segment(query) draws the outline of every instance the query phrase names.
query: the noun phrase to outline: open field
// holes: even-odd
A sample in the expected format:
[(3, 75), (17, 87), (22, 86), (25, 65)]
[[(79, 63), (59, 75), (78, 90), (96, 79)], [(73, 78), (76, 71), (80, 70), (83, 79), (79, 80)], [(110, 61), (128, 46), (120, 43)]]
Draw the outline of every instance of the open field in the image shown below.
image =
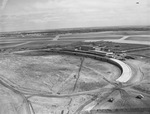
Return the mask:
[(133, 31), (135, 30), (127, 31), (121, 31), (117, 30), (119, 31), (112, 31), (103, 33), (103, 34), (108, 35), (132, 35), (130, 36), (135, 35), (150, 35), (150, 32), (148, 31), (141, 31), (143, 30), (139, 31)]
[(13, 46), (24, 43), (25, 42), (4, 42), (2, 43), (1, 41), (0, 46), (0, 48), (4, 48), (9, 46)]
[[(67, 114), (67, 113), (72, 114), (76, 111), (82, 111), (81, 114), (87, 111), (92, 105), (93, 111), (98, 109), (101, 112), (107, 113), (109, 109), (109, 113), (114, 113), (115, 109), (119, 110), (119, 111), (124, 113), (129, 112), (133, 114), (132, 111), (135, 112), (133, 109), (138, 107), (137, 114), (143, 110), (149, 113), (149, 109), (148, 111), (150, 100), (148, 96), (149, 92), (148, 86), (149, 80), (149, 73), (148, 69), (150, 68), (150, 64), (148, 64), (142, 61), (136, 61), (138, 60), (131, 61), (129, 60), (125, 62), (132, 67), (133, 76), (129, 82), (126, 83), (130, 85), (133, 81), (136, 85), (123, 89), (125, 88), (119, 89), (116, 85), (116, 89), (111, 89), (113, 84), (112, 85), (102, 78), (103, 76), (112, 81), (117, 79), (120, 74), (120, 72), (118, 68), (108, 63), (90, 59), (91, 58), (85, 58), (82, 66), (79, 80), (75, 91), (73, 91), (73, 86), (75, 82), (77, 73), (78, 72), (82, 57), (75, 56), (61, 55), (57, 55), (49, 53), (49, 56), (42, 56), (38, 53), (33, 56), (27, 53), (26, 56), (20, 55), (9, 54), (5, 55), (1, 55), (0, 62), (0, 70), (1, 78), (7, 79), (8, 82), (15, 87), (21, 90), (21, 91), (25, 91), (31, 94), (31, 97), (27, 98), (23, 98), (29, 102), (22, 105), (18, 104), (18, 108), (19, 106), (21, 112), (24, 107), (24, 111), (27, 111), (27, 106), (33, 107), (35, 114), (48, 114), (46, 113), (58, 114), (62, 113)], [(55, 98), (46, 96), (47, 92), (51, 95), (60, 93), (60, 95), (67, 94), (68, 96), (72, 94), (82, 94), (80, 95), (76, 95), (71, 97)], [(95, 95), (99, 94), (99, 97), (95, 101), (90, 99), (95, 99), (87, 94), (84, 93), (89, 92), (94, 90), (99, 93), (90, 92)], [(144, 94), (144, 97), (141, 101), (134, 97), (140, 94)], [(108, 102), (109, 98), (113, 98), (116, 100), (112, 103)], [(141, 73), (136, 66), (139, 66), (143, 73), (145, 74), (141, 74)], [(102, 92), (96, 91), (96, 89), (105, 89)], [(41, 94), (36, 92), (45, 92), (46, 94)], [(15, 109), (14, 105), (9, 107), (12, 109)], [(23, 99), (22, 96), (19, 101), (22, 102)], [(6, 107), (10, 103), (4, 103)], [(37, 93), (40, 96), (33, 95)], [(4, 108), (0, 110), (5, 111)], [(136, 92), (130, 92), (134, 90)], [(84, 107), (83, 109), (80, 107)]]
[(138, 37), (139, 36), (135, 37), (132, 37), (132, 36), (128, 38), (125, 40), (129, 40), (140, 41), (146, 41), (150, 42), (150, 36), (148, 37), (149, 36), (145, 37), (144, 36)]
[(150, 57), (150, 50), (142, 50), (140, 51), (136, 51), (128, 52), (127, 54), (134, 56), (140, 59), (140, 58), (144, 60), (148, 60)]
[[(144, 31), (141, 28), (140, 31), (129, 30), (120, 31), (120, 29), (99, 32), (93, 32), (98, 29), (86, 29), (82, 30), (71, 30), (71, 32), (66, 30), (62, 31), (52, 31), (49, 33), (45, 31), (33, 33), (20, 33), (22, 32), (6, 34), (0, 37), (0, 48), (2, 53), (0, 53), (0, 114), (100, 114), (98, 113), (107, 114), (150, 114), (150, 70), (150, 56), (149, 45), (133, 44), (123, 43), (126, 41), (135, 40), (141, 42), (143, 37), (134, 38), (134, 35), (149, 35), (149, 31)], [(98, 60), (93, 59), (86, 57), (69, 55), (50, 52), (49, 49), (57, 48), (58, 50), (61, 48), (74, 49), (75, 46), (89, 45), (105, 47), (115, 53), (123, 51), (128, 51), (125, 53), (136, 59), (125, 59), (123, 62), (131, 68), (131, 75), (130, 79), (123, 83), (116, 80), (121, 76), (121, 70), (116, 66), (112, 64)], [(76, 41), (93, 40), (110, 40), (110, 41), (84, 42), (78, 42)], [(122, 37), (121, 43), (110, 42), (111, 40), (119, 41)], [(147, 36), (145, 41), (150, 41)], [(138, 97), (142, 94), (142, 98)], [(138, 49), (140, 50), (133, 50)], [(37, 51), (30, 51), (35, 50)]]
[(26, 37), (24, 38), (6, 38), (0, 39), (0, 42), (11, 42), (9, 41), (13, 42), (24, 41), (24, 42), (29, 41), (39, 41), (48, 40), (52, 40), (53, 38), (48, 37), (47, 39), (46, 37), (40, 38), (30, 38)]
[[(12, 51), (27, 50), (37, 49), (46, 48), (47, 47), (60, 45), (61, 46), (73, 43), (75, 41), (56, 41), (47, 40), (43, 41), (30, 41), (32, 42), (28, 41), (30, 42), (16, 43), (3, 43), (2, 47), (1, 45), (0, 47), (2, 52), (7, 51)], [(11, 44), (13, 45), (8, 45)]]
[[(24, 48), (29, 49), (38, 47), (40, 48), (44, 47), (48, 45), (63, 45), (79, 41), (98, 41), (96, 40), (105, 41), (110, 41), (123, 43), (125, 42), (129, 43), (142, 43), (140, 42), (141, 40), (144, 44), (143, 40), (145, 38), (147, 40), (144, 41), (148, 41), (150, 39), (147, 37), (141, 38), (137, 36), (140, 35), (148, 35), (149, 33), (149, 31), (143, 31), (142, 29), (138, 31), (134, 30), (129, 31), (125, 29), (126, 30), (120, 31), (122, 30), (117, 29), (117, 31), (113, 31), (113, 29), (109, 31), (96, 31), (84, 32), (84, 30), (80, 30), (75, 32), (72, 32), (75, 30), (71, 30), (68, 34), (68, 31), (61, 31), (55, 32), (57, 31), (51, 31), (50, 33), (47, 31), (39, 32), (31, 32), (30, 34), (30, 31), (26, 32), (17, 32), (5, 34), (1, 34), (0, 37), (0, 47), (1, 49), (15, 47), (15, 46), (18, 48)], [(134, 38), (134, 35), (139, 38), (139, 40)], [(120, 40), (125, 37), (129, 37), (124, 40)], [(146, 42), (145, 44), (150, 44), (150, 43)], [(132, 40), (132, 42), (130, 41), (128, 40)], [(96, 29), (95, 27), (94, 31)], [(133, 39), (133, 40), (131, 39), (132, 37)], [(128, 47), (127, 45), (126, 47)], [(136, 39), (136, 42), (135, 41)]]
[(80, 41), (84, 40), (82, 41), (87, 40), (101, 40), (114, 39), (120, 39), (122, 37), (116, 37), (118, 36), (113, 37), (107, 36), (103, 37), (105, 36), (100, 37), (102, 36), (92, 37), (87, 37), (83, 36), (85, 37), (66, 37), (58, 39), (60, 40), (82, 40)]
[(76, 34), (78, 33), (74, 34), (71, 34), (61, 35), (58, 40), (74, 40), (72, 41), (81, 40), (81, 41), (88, 40), (99, 40), (114, 39), (119, 39), (124, 36), (120, 35), (109, 35), (109, 31), (108, 34), (106, 31), (106, 33), (104, 32), (100, 33), (102, 32), (98, 32), (92, 33), (94, 32), (90, 33), (80, 33)]
[[(73, 85), (71, 84), (74, 82), (73, 75), (77, 74), (78, 68), (77, 64), (78, 66), (80, 63), (80, 58), (76, 57), (66, 56), (56, 55), (53, 55), (49, 56), (42, 57), (34, 56), (27, 56), (23, 57), (19, 56), (10, 56), (1, 58), (1, 62), (0, 67), (1, 71), (1, 75), (24, 88), (28, 88), (37, 90), (50, 91), (56, 92), (55, 89), (59, 89), (61, 88), (57, 87), (59, 85), (68, 78), (70, 77), (70, 81), (69, 79), (67, 84), (67, 81), (63, 86), (67, 85), (66, 87), (70, 90)], [(89, 83), (93, 84), (91, 87), (96, 88), (98, 87), (96, 86), (102, 86), (106, 84), (105, 81), (100, 81), (103, 75), (104, 76), (105, 76), (112, 80), (115, 80), (119, 75), (119, 69), (110, 64), (103, 62), (94, 61), (90, 59), (86, 59), (83, 66), (81, 73), (81, 82), (80, 81), (82, 91), (86, 89), (90, 89), (91, 88), (84, 85), (84, 84)], [(10, 77), (9, 74), (13, 74)], [(107, 71), (108, 72), (110, 73), (108, 75)], [(95, 87), (94, 87), (94, 82), (95, 83)], [(84, 83), (82, 81), (84, 79)]]
[[(60, 55), (38, 56), (27, 56), (15, 55), (9, 54), (11, 55), (2, 55), (0, 59), (0, 70), (1, 68), (0, 75), (1, 73), (0, 78), (3, 78), (9, 82), (13, 86), (18, 87), (33, 93), (33, 94), (37, 92), (38, 91), (48, 92), (52, 94), (55, 94), (59, 92), (61, 94), (65, 94), (72, 93), (73, 91), (73, 86), (75, 82), (75, 77), (73, 76), (77, 75), (80, 63), (80, 57), (76, 57), (64, 55)], [(107, 77), (110, 80), (114, 80), (119, 77), (120, 73), (120, 70), (116, 67), (115, 66), (108, 63), (94, 60), (88, 58), (84, 60), (84, 61), (80, 76), (76, 90), (76, 92), (79, 91), (87, 91), (96, 89), (107, 86), (109, 84), (104, 80), (102, 78), (103, 76)], [(9, 106), (12, 110), (10, 110), (13, 114), (23, 111), (22, 109), (24, 108), (24, 114), (26, 110), (25, 104), (26, 105), (29, 105), (31, 103), (34, 110), (35, 114), (46, 114), (51, 112), (52, 114), (55, 113), (60, 113), (64, 110), (66, 114), (69, 109), (70, 113), (71, 114), (78, 108), (80, 104), (86, 102), (86, 100), (90, 99), (92, 97), (85, 95), (81, 95), (83, 96), (77, 96), (72, 99), (68, 110), (68, 105), (70, 101), (70, 98), (60, 99), (55, 98), (37, 97), (33, 97), (29, 98), (30, 103), (29, 101), (27, 104), (23, 103), (21, 106), (23, 98), (21, 97), (19, 101), (17, 101), (21, 104), (17, 104), (20, 109), (20, 110), (12, 111), (16, 108), (13, 106)], [(1, 106), (2, 104), (3, 103), (3, 107), (7, 107), (11, 101), (7, 101), (6, 99), (5, 103), (1, 102)], [(7, 110), (4, 108), (0, 110), (2, 113)], [(13, 92), (9, 93), (13, 95)]]
[(109, 35), (109, 32), (107, 36), (107, 31), (105, 34), (100, 32), (96, 32), (94, 33), (80, 33), (76, 34), (78, 33), (74, 34), (70, 34), (62, 35), (61, 34), (60, 39), (77, 39), (75, 38), (79, 39), (77, 38), (81, 39), (79, 38), (84, 38), (87, 39), (85, 38), (89, 39), (93, 39), (91, 38), (96, 39), (118, 39), (122, 37), (124, 35), (111, 35), (113, 34)]
[(23, 96), (20, 96), (6, 87), (4, 87), (4, 86), (0, 84), (0, 114), (14, 114), (21, 113), (19, 114), (28, 113), (26, 110), (23, 110), (27, 107), (25, 105), (27, 104), (25, 103), (23, 98), (21, 97)]

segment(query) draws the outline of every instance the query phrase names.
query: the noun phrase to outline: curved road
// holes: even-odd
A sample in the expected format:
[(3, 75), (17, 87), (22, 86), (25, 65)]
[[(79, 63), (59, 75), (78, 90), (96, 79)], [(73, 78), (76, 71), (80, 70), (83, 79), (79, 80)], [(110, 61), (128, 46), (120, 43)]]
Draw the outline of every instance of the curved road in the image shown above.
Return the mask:
[(122, 72), (123, 71), (121, 75), (118, 79), (115, 80), (122, 83), (123, 83), (127, 82), (132, 76), (132, 72), (130, 67), (128, 65), (121, 61), (116, 59), (111, 58), (111, 60), (112, 60), (118, 63), (118, 65), (119, 63), (122, 68)]
[[(34, 90), (36, 91), (29, 90), (25, 88), (22, 88), (13, 83), (9, 80), (4, 77), (5, 76), (0, 76), (0, 83), (7, 88), (11, 90), (17, 94), (19, 94), (26, 102), (26, 106), (29, 107), (25, 110), (27, 110), (26, 114), (31, 114), (35, 111), (34, 110), (30, 110), (29, 108), (31, 104), (29, 104), (29, 100), (28, 100), (29, 98), (34, 96), (47, 97), (53, 97), (58, 98), (69, 97), (81, 95), (95, 95), (96, 93), (100, 93), (107, 90), (107, 89), (111, 89), (110, 88), (106, 88), (102, 89), (102, 88), (94, 90), (89, 91), (81, 92), (70, 94), (59, 95), (57, 94), (53, 94), (49, 92), (44, 92), (38, 91)], [(132, 75), (130, 67), (123, 62), (119, 60), (114, 59), (110, 59), (110, 60), (115, 62), (119, 64), (122, 68), (122, 70), (123, 70), (121, 75), (116, 81), (120, 82), (123, 83), (121, 82), (126, 82), (130, 79)], [(80, 56), (82, 54), (80, 53), (79, 53)], [(78, 52), (76, 53), (78, 56)], [(27, 96), (29, 97), (26, 97)]]

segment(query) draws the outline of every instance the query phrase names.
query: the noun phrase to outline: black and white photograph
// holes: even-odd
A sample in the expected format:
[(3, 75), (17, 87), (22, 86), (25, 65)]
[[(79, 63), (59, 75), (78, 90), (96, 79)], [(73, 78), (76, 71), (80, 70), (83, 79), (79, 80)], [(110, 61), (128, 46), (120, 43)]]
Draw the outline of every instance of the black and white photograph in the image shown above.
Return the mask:
[(150, 0), (0, 0), (0, 114), (150, 114)]

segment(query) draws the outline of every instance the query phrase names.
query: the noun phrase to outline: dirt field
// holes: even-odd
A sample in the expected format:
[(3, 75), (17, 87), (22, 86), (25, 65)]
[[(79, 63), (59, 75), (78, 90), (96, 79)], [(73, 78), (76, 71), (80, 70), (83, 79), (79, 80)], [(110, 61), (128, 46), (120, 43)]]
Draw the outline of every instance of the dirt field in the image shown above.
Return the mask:
[[(48, 92), (55, 94), (59, 93), (62, 94), (70, 94), (73, 92), (73, 88), (75, 81), (75, 76), (76, 76), (81, 62), (80, 57), (76, 57), (63, 55), (38, 56), (27, 56), (15, 55), (9, 54), (11, 55), (1, 55), (0, 60), (0, 71), (1, 77), (10, 81), (14, 86), (18, 86), (27, 90), (31, 90), (33, 92), (39, 91)], [(106, 81), (102, 79), (103, 76), (107, 77), (110, 80), (114, 80), (119, 77), (120, 73), (120, 72), (119, 68), (115, 67), (115, 66), (108, 63), (85, 58), (78, 83), (77, 87), (76, 88), (76, 92), (79, 91), (85, 91), (97, 89), (109, 85)], [(55, 98), (37, 97), (33, 97), (29, 98), (31, 104), (34, 109), (35, 114), (47, 114), (49, 113), (54, 114), (58, 114), (62, 113), (63, 110), (65, 114), (69, 109), (71, 114), (80, 106), (80, 104), (85, 102), (92, 97), (87, 95), (83, 95), (81, 96), (77, 96), (70, 98), (69, 97), (61, 99)], [(6, 99), (5, 102), (3, 99), (0, 105), (4, 105), (1, 107), (8, 107), (12, 109), (11, 111), (15, 114), (16, 113), (12, 110), (16, 108), (13, 106), (9, 106), (9, 102), (11, 102), (12, 101)], [(16, 99), (19, 99), (18, 103), (22, 103), (22, 99), (16, 96)], [(22, 107), (22, 108), (26, 105), (15, 104), (20, 106), (17, 107)], [(6, 109), (1, 109), (1, 113), (7, 109), (5, 108)], [(4, 90), (0, 89), (1, 93)], [(0, 99), (4, 98), (2, 95)], [(0, 85), (0, 88), (4, 86)], [(10, 94), (14, 94), (12, 91)], [(8, 97), (10, 97), (9, 94)]]
[[(26, 56), (10, 54), (1, 54), (0, 61), (0, 77), (9, 80), (14, 87), (17, 86), (30, 92), (36, 93), (36, 91), (47, 92), (57, 95), (58, 94), (62, 95), (76, 93), (81, 92), (85, 92), (98, 89), (103, 88), (111, 87), (109, 83), (102, 78), (104, 75), (108, 80), (115, 81), (119, 77), (120, 73), (119, 69), (113, 65), (108, 63), (95, 60), (86, 57), (81, 68), (80, 77), (75, 91), (73, 91), (74, 86), (78, 70), (81, 63), (81, 57), (64, 55), (58, 55), (52, 54), (48, 56), (30, 56), (26, 55)], [(130, 112), (134, 111), (134, 108), (139, 108), (136, 113), (139, 114), (141, 113), (139, 111), (145, 110), (149, 110), (150, 100), (148, 96), (149, 92), (149, 86), (150, 74), (149, 76), (150, 63), (142, 60), (126, 60), (125, 63), (129, 65), (133, 72), (133, 77), (126, 83), (134, 85), (127, 87), (123, 89), (118, 90), (118, 88), (112, 92), (111, 88), (107, 89), (103, 92), (96, 93), (99, 95), (98, 99), (92, 102), (90, 100), (94, 98), (87, 94), (61, 98), (50, 97), (34, 96), (29, 97), (26, 103), (23, 102), (24, 97), (21, 96), (10, 90), (6, 91), (5, 87), (2, 85), (0, 85), (0, 92), (2, 93), (0, 98), (1, 102), (0, 105), (4, 108), (1, 108), (1, 113), (7, 112), (6, 108), (10, 108), (9, 112), (14, 114), (21, 113), (25, 113), (27, 110), (27, 104), (33, 107), (35, 114), (49, 114), (47, 113), (56, 114), (62, 114), (60, 113), (69, 114), (73, 114), (77, 109), (77, 111), (81, 109), (82, 105), (86, 105), (83, 109), (81, 114), (86, 113), (88, 109), (94, 105), (93, 111), (95, 110), (99, 110), (99, 112), (108, 112), (112, 113), (116, 108), (120, 113)], [(135, 97), (140, 94), (144, 95), (144, 99), (139, 100)], [(107, 101), (112, 98), (115, 99), (113, 103)], [(20, 107), (16, 111), (15, 106)], [(87, 102), (91, 102), (91, 103), (86, 106)], [(138, 90), (135, 92), (130, 92), (134, 90)], [(10, 101), (13, 105), (10, 105)]]
[[(38, 56), (30, 57), (26, 56), (26, 57), (16, 56), (12, 56), (14, 55), (3, 58), (1, 58), (0, 63), (1, 75), (5, 76), (5, 77), (21, 86), (26, 88), (30, 88), (38, 90), (51, 91), (55, 92), (56, 90), (54, 89), (61, 89), (61, 87), (56, 87), (59, 85), (64, 81), (67, 79), (69, 80), (62, 86), (66, 87), (62, 89), (71, 89), (75, 80), (73, 76), (77, 74), (78, 68), (80, 64), (80, 58), (78, 57), (64, 56), (58, 55), (54, 55), (42, 57)], [(83, 91), (90, 89), (89, 90), (103, 86), (106, 84), (104, 80), (101, 80), (102, 76), (105, 76), (112, 80), (115, 80), (119, 75), (119, 69), (110, 64), (104, 62), (94, 61), (90, 59), (85, 59), (85, 61), (81, 72), (80, 85), (80, 89)], [(70, 81), (68, 78), (70, 77)], [(89, 85), (89, 87), (85, 86)], [(90, 84), (87, 83), (91, 83), (91, 86)]]
[[(81, 68), (80, 76), (76, 87), (74, 86), (77, 79), (78, 73), (81, 63), (82, 57), (65, 55), (60, 55), (52, 53), (39, 51), (39, 53), (29, 53), (17, 55), (13, 54), (9, 52), (5, 53), (5, 49), (1, 49), (3, 53), (0, 53), (0, 114), (31, 114), (31, 112), (34, 114), (91, 114), (89, 111), (97, 111), (92, 114), (99, 114), (99, 113), (106, 114), (150, 114), (150, 88), (149, 84), (150, 78), (150, 50), (138, 51), (127, 54), (135, 54), (135, 60), (127, 60), (123, 61), (131, 67), (132, 73), (132, 78), (126, 83), (121, 83), (114, 81), (119, 77), (121, 72), (120, 72), (119, 68), (111, 64), (104, 62), (95, 60), (88, 58), (84, 58), (83, 64)], [(1, 37), (1, 48), (5, 47), (9, 50), (15, 50), (15, 48), (10, 48), (16, 46), (16, 49), (20, 50), (25, 51), (30, 48), (35, 49), (45, 46), (54, 45), (62, 45), (70, 43), (77, 41), (91, 39), (114, 39), (118, 40), (123, 35), (150, 34), (148, 32), (144, 32), (124, 31), (117, 32), (109, 31), (111, 32), (95, 33), (69, 34), (61, 36), (57, 41), (51, 41), (55, 36), (48, 38), (33, 37), (20, 39), (19, 37), (14, 38), (3, 39)], [(104, 45), (113, 50), (117, 50), (121, 51), (123, 50), (134, 49), (147, 46), (147, 45), (118, 44), (111, 42), (104, 42), (99, 45)], [(143, 95), (143, 99), (135, 98), (139, 95)], [(21, 43), (26, 43), (28, 44), (18, 45), (18, 41)], [(136, 39), (140, 42), (143, 39), (139, 38), (140, 39)], [(12, 39), (12, 42), (8, 43), (10, 39)], [(103, 79), (104, 76), (107, 79)], [(147, 37), (146, 41), (149, 40)], [(134, 39), (136, 38), (132, 37), (134, 41)]]

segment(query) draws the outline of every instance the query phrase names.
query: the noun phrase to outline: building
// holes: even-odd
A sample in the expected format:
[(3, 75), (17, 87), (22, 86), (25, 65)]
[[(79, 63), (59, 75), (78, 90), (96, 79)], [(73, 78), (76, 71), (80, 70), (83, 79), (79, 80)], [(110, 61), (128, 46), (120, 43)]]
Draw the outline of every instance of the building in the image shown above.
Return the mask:
[(96, 50), (95, 49), (92, 45), (82, 45), (78, 47), (75, 47), (75, 49), (86, 51), (92, 50)]

